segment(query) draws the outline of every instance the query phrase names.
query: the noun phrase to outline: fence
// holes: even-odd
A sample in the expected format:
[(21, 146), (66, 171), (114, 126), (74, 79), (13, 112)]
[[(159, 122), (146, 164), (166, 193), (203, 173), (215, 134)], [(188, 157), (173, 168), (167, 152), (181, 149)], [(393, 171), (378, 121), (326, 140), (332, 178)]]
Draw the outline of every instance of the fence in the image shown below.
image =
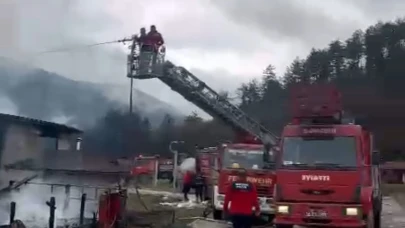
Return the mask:
[[(80, 200), (80, 208), (76, 208), (79, 212), (79, 218), (74, 221), (67, 221), (61, 218), (58, 224), (64, 223), (62, 227), (96, 227), (97, 221), (97, 217), (96, 210), (92, 213), (92, 218), (85, 218), (86, 204), (89, 201), (98, 201), (100, 193), (103, 193), (110, 189), (110, 187), (101, 186), (97, 186), (75, 185), (67, 184), (32, 182), (26, 182), (25, 184), (48, 186), (50, 187), (51, 195), (52, 195), (57, 187), (64, 187), (64, 197), (62, 209), (63, 211), (67, 210), (70, 206), (70, 200)], [(16, 214), (17, 209), (18, 205), (15, 201), (11, 202), (10, 201), (9, 224), (0, 226), (0, 228), (5, 227), (13, 227), (20, 228), (22, 223), (18, 218), (18, 214)], [(56, 198), (53, 196), (51, 196), (48, 201), (43, 203), (49, 208), (49, 214), (48, 218), (47, 227), (54, 228), (56, 223), (55, 212), (57, 210), (56, 203)], [(71, 194), (71, 189), (74, 188), (81, 190), (81, 197), (73, 197)], [(27, 227), (28, 223), (37, 226), (39, 221), (24, 221), (25, 224), (21, 227)], [(88, 194), (84, 193), (85, 189), (89, 189), (93, 190), (93, 197), (88, 197)], [(20, 203), (23, 204), (24, 207), (24, 203)]]

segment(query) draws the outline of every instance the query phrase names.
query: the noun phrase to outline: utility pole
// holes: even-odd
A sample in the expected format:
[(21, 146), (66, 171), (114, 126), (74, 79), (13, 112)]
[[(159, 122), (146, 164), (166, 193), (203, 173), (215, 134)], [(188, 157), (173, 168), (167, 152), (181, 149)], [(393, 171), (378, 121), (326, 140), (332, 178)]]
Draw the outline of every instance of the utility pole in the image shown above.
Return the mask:
[(130, 90), (129, 105), (129, 113), (132, 114), (133, 112), (133, 79), (131, 76), (130, 81)]
[(134, 66), (135, 50), (137, 45), (135, 37), (137, 36), (133, 35), (130, 39), (124, 39), (124, 41), (132, 41), (132, 43), (129, 47), (130, 51), (130, 53), (128, 56), (127, 76), (130, 77), (130, 88), (129, 107), (129, 113), (132, 114), (133, 112), (133, 79), (134, 81), (133, 74)]
[(173, 171), (173, 190), (175, 193), (176, 189), (177, 176), (178, 170), (177, 172), (178, 164), (178, 151), (177, 149), (173, 149), (173, 145), (176, 144), (176, 145), (180, 144), (184, 144), (184, 141), (171, 141), (169, 145), (169, 149), (173, 154), (173, 164), (174, 162)]

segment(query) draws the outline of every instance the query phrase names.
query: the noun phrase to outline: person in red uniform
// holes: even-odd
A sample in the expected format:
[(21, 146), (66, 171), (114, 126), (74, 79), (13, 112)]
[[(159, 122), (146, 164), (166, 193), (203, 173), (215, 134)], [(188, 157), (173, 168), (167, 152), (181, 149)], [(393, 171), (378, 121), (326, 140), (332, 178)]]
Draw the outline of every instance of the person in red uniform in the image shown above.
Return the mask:
[(151, 25), (150, 28), (150, 30), (147, 35), (147, 39), (150, 44), (154, 45), (156, 52), (160, 46), (164, 44), (164, 41), (162, 36), (161, 33), (158, 32), (155, 25)]
[(185, 201), (189, 201), (188, 194), (190, 191), (192, 186), (193, 176), (193, 175), (191, 171), (187, 171), (184, 173), (183, 180), (183, 187), (182, 191), (184, 195), (184, 199)]
[(160, 46), (164, 44), (164, 41), (162, 36), (161, 33), (158, 32), (155, 25), (151, 25), (150, 30), (147, 35), (146, 39), (149, 45), (151, 45), (153, 52), (152, 66), (153, 64), (154, 66), (157, 60), (157, 57)]
[(226, 192), (223, 207), (223, 211), (230, 216), (232, 223), (234, 228), (251, 228), (253, 224), (253, 212), (252, 208), (254, 208), (254, 214), (259, 217), (260, 213), (260, 209), (258, 201), (257, 191), (254, 185), (246, 181), (246, 170), (240, 170), (238, 175), (238, 179), (231, 184)]

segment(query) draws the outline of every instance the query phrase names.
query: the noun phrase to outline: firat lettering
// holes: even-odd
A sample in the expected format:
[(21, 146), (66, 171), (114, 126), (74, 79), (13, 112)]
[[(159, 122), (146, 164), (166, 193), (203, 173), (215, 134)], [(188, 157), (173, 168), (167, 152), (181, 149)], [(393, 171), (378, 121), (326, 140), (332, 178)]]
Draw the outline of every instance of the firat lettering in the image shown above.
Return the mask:
[[(251, 177), (247, 177), (247, 179), (246, 180), (251, 183), (255, 184), (264, 185), (271, 185), (272, 183), (272, 179), (270, 178), (263, 178)], [(228, 176), (228, 181), (230, 181), (232, 182), (237, 180), (237, 176)]]
[(302, 175), (302, 181), (330, 181), (330, 176), (324, 175)]

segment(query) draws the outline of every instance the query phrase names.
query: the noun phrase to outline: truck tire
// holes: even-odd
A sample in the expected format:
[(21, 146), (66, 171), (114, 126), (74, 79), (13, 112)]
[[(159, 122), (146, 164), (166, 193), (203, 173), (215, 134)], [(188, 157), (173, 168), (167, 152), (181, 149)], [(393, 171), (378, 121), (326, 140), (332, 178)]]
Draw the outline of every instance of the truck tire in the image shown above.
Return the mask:
[(373, 212), (369, 212), (366, 219), (366, 228), (374, 228), (375, 220), (375, 218)]
[(137, 177), (137, 183), (141, 185), (147, 185), (151, 183), (150, 178), (150, 176), (146, 174), (139, 174)]
[(272, 214), (268, 215), (268, 217), (269, 223), (273, 223), (273, 221), (275, 217), (275, 215), (273, 214)]
[(223, 214), (221, 210), (214, 209), (213, 212), (213, 219), (218, 220), (223, 220)]
[(215, 194), (213, 194), (212, 186), (207, 186), (204, 191), (205, 191), (204, 196), (205, 196), (204, 200), (206, 201), (210, 201), (214, 198), (211, 197)]
[(159, 175), (159, 179), (169, 179), (169, 174), (165, 172), (161, 172)]
[(380, 210), (376, 210), (375, 214), (374, 215), (374, 228), (380, 228), (381, 226), (381, 212)]

